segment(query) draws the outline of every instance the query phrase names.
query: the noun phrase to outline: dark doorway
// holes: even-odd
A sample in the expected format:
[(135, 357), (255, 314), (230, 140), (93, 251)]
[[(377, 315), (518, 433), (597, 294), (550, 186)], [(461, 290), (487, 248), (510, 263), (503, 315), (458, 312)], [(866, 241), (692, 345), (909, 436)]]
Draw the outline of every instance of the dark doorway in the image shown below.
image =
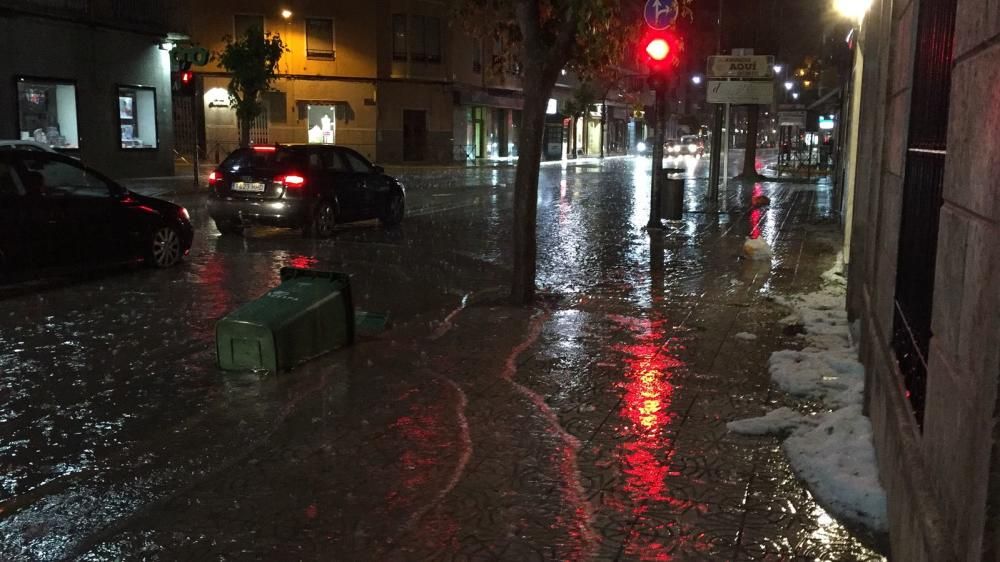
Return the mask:
[(497, 155), (500, 157), (509, 157), (509, 152), (508, 120), (507, 119), (508, 111), (505, 109), (494, 109), (494, 121), (497, 132)]
[(427, 131), (426, 116), (426, 111), (422, 110), (404, 110), (403, 115), (403, 161), (423, 161), (426, 157)]

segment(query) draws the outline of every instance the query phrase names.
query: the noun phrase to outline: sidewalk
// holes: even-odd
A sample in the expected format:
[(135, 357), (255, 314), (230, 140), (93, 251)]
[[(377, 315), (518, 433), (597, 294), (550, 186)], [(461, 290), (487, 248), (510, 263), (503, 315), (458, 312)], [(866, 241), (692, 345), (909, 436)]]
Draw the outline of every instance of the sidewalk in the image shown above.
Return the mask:
[[(759, 415), (787, 401), (770, 387), (766, 364), (771, 351), (797, 345), (777, 322), (788, 312), (769, 297), (813, 290), (840, 244), (836, 224), (829, 214), (828, 187), (769, 184), (770, 209), (724, 215), (692, 214), (662, 235), (634, 240), (619, 266), (582, 291), (541, 298), (538, 307), (523, 309), (502, 305), (503, 288), (467, 295), (462, 307), (442, 313), (443, 323), (400, 325), (331, 359), (320, 359), (286, 376), (287, 405), (259, 445), (107, 534), (93, 550), (107, 555), (163, 552), (176, 559), (238, 558), (372, 560), (746, 560), (769, 559), (874, 560), (880, 557), (823, 512), (792, 474), (775, 437), (742, 437), (726, 432), (726, 421)], [(772, 262), (748, 262), (735, 259), (747, 232), (758, 228), (776, 252)]]

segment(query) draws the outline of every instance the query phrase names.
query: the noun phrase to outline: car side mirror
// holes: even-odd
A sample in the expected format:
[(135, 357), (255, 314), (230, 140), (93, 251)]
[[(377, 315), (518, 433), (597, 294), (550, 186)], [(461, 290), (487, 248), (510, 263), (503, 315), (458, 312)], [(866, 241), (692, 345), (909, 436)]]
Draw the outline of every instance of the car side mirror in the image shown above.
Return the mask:
[(384, 174), (385, 172), (384, 167), (378, 165), (374, 165), (373, 168), (374, 173), (379, 174)]

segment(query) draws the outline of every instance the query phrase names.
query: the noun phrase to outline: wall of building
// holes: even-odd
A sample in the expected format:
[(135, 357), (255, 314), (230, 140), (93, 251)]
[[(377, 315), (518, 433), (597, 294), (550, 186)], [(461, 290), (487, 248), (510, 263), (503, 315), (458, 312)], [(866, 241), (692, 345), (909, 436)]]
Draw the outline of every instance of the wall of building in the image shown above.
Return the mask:
[(418, 161), (404, 156), (404, 114), (407, 110), (425, 112), (426, 138), (422, 161), (443, 163), (454, 160), (453, 133), (454, 106), (450, 86), (443, 84), (425, 84), (403, 81), (382, 81), (379, 85), (377, 151), (379, 162), (393, 162)]
[(865, 58), (858, 127), (858, 147), (849, 276), (849, 312), (861, 321), (861, 354), (867, 372), (866, 404), (873, 426), (881, 479), (888, 493), (893, 559), (912, 561), (997, 559), (1000, 549), (1000, 452), (997, 447), (997, 383), (1000, 376), (1000, 292), (995, 288), (1000, 269), (1000, 204), (995, 179), (1000, 171), (1000, 147), (995, 132), (1000, 125), (1000, 101), (995, 92), (1000, 75), (1000, 18), (982, 16), (997, 13), (995, 0), (958, 0), (944, 188), (937, 247), (931, 341), (928, 357), (927, 398), (922, 429), (916, 424), (891, 346), (897, 263), (917, 21), (921, 0), (884, 0), (875, 2), (864, 24), (862, 43)]
[[(173, 174), (173, 140), (168, 52), (159, 49), (160, 38), (154, 35), (12, 13), (0, 16), (0, 53), (23, 53), (30, 46), (31, 56), (7, 56), (0, 73), (0, 138), (16, 139), (21, 137), (18, 113), (16, 81), (18, 77), (65, 80), (76, 85), (76, 128), (79, 139), (79, 150), (69, 152), (114, 178)], [(118, 86), (148, 86), (155, 89), (158, 148), (153, 149), (122, 149), (118, 109)]]

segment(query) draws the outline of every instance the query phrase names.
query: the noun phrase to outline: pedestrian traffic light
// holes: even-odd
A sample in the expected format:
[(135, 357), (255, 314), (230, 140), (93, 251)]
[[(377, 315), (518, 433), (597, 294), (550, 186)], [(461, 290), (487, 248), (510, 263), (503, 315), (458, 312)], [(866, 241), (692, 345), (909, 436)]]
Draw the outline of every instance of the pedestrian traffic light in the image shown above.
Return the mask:
[(195, 78), (193, 73), (189, 70), (180, 70), (172, 73), (172, 89), (175, 94), (185, 96), (193, 96), (195, 92)]

